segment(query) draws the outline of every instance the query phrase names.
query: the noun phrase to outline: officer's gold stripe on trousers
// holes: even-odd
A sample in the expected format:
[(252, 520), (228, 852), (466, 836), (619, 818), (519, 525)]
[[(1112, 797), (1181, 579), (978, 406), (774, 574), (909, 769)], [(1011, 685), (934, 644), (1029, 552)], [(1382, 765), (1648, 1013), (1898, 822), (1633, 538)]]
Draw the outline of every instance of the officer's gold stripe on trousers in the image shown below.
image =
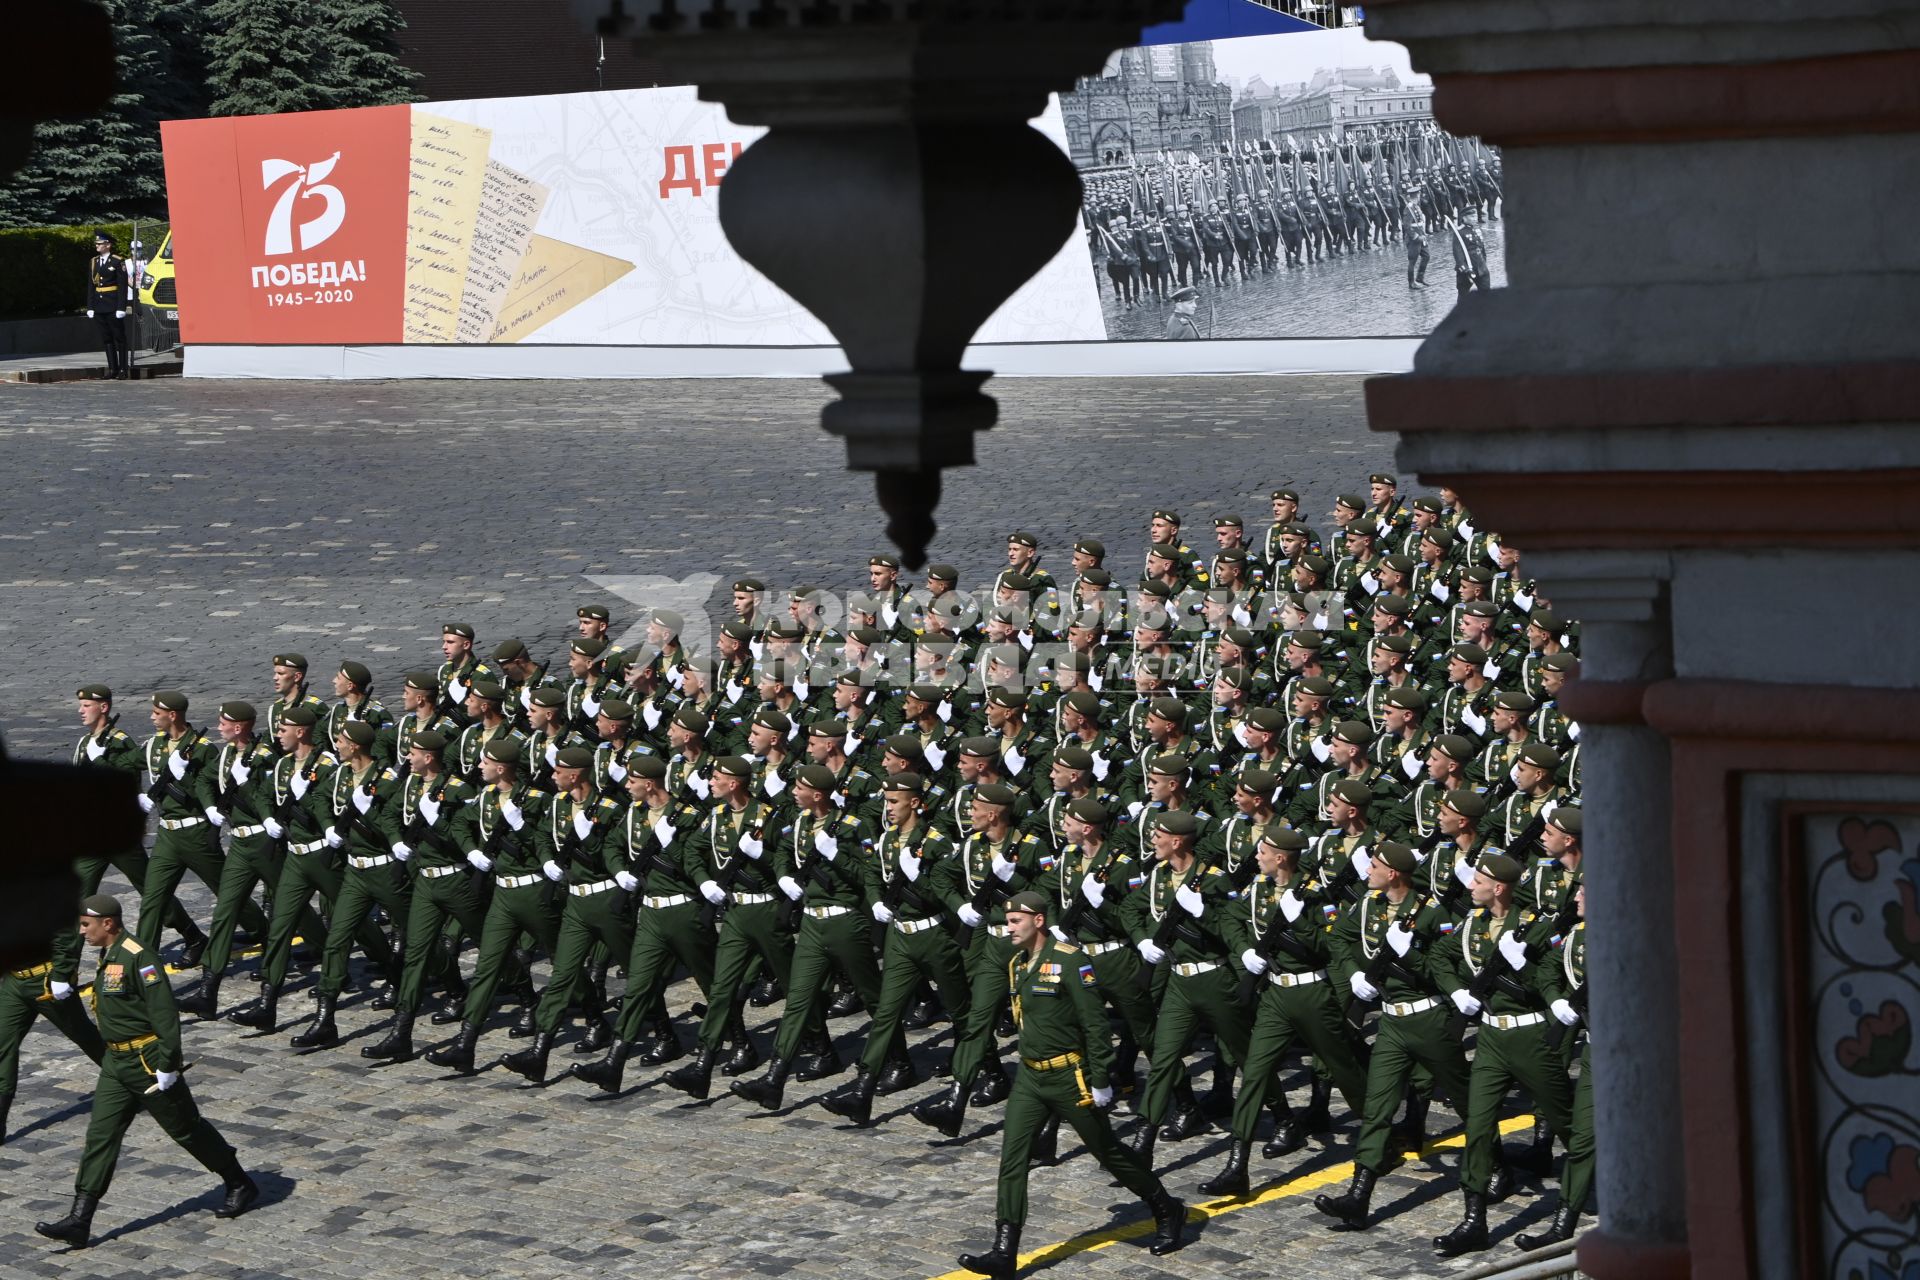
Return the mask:
[[(1244, 1197), (1224, 1197), (1188, 1205), (1187, 1222), (1194, 1223), (1343, 1184), (1352, 1179), (1353, 1165), (1348, 1162), (1286, 1180)], [(1020, 1255), (1020, 1269), (1057, 1262), (1077, 1254), (1103, 1249), (1115, 1243), (1152, 1236), (1155, 1226), (1150, 1218), (1101, 1231), (1085, 1234)], [(1463, 1131), (1424, 1146), (1418, 1155), (1421, 1159), (1442, 1150), (1464, 1147)], [(1525, 1114), (1502, 1122), (1499, 1128), (1502, 1135), (1531, 1130), (1535, 1117)], [(960, 1269), (938, 1275), (931, 1280), (980, 1280), (977, 1272)], [(1198, 1241), (1189, 1236), (1188, 1248)]]

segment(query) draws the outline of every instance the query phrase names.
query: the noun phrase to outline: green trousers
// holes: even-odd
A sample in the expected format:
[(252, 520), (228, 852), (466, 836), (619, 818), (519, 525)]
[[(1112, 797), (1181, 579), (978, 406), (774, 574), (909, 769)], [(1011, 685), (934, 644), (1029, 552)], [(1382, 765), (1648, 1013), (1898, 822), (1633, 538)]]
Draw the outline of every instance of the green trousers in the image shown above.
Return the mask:
[(1526, 1088), (1533, 1098), (1536, 1116), (1564, 1141), (1567, 1137), (1571, 1102), (1571, 1085), (1561, 1060), (1546, 1045), (1541, 1023), (1502, 1031), (1482, 1021), (1469, 1074), (1465, 1128), (1466, 1145), (1462, 1165), (1462, 1188), (1483, 1195), (1490, 1183), (1499, 1141), (1499, 1108), (1509, 1090), (1516, 1085)]
[(394, 1008), (400, 1014), (416, 1013), (429, 975), (440, 953), (439, 943), (450, 922), (464, 934), (479, 938), (486, 922), (473, 879), (465, 867), (454, 867), (449, 874), (414, 874), (406, 925), (406, 953)]
[[(283, 860), (273, 898), (274, 909), (259, 969), (267, 986), (277, 989), (284, 983), (296, 934), (304, 937), (310, 946), (322, 943), (331, 933), (327, 929), (312, 928), (319, 923), (310, 906), (311, 897), (317, 892), (333, 911), (342, 888), (342, 870), (336, 866), (331, 853), (325, 849), (305, 854), (288, 853)], [(363, 954), (379, 965), (390, 966), (393, 958), (386, 937), (364, 914), (357, 935)]]
[(1141, 976), (1144, 963), (1132, 946), (1123, 945), (1091, 956), (1099, 993), (1103, 1001), (1119, 1015), (1134, 1045), (1149, 1052), (1154, 1042), (1156, 1007)]
[(859, 1065), (870, 1075), (882, 1070), (890, 1052), (904, 1053), (905, 1040), (902, 1021), (923, 981), (931, 980), (950, 1018), (958, 1025), (965, 1019), (969, 989), (961, 954), (950, 933), (937, 920), (932, 927), (907, 934), (891, 924), (886, 929), (883, 948), (881, 989)]
[(851, 911), (827, 918), (803, 913), (794, 952), (785, 1006), (773, 1048), (775, 1060), (791, 1062), (809, 1025), (818, 1026), (824, 1021), (825, 997), (832, 971), (837, 968), (849, 979), (862, 1003), (869, 1009), (877, 1008), (880, 996), (880, 973), (870, 940), (869, 917), (862, 912)]
[(144, 1108), (163, 1131), (207, 1169), (227, 1180), (238, 1176), (241, 1169), (233, 1149), (199, 1111), (184, 1077), (166, 1091), (145, 1092), (156, 1080), (140, 1049), (107, 1050), (101, 1060), (81, 1163), (75, 1186), (76, 1191), (103, 1197), (111, 1184), (124, 1136), (136, 1115)]
[(1238, 1066), (1247, 1061), (1250, 1033), (1247, 1011), (1237, 1002), (1237, 972), (1223, 962), (1210, 971), (1184, 976), (1172, 973), (1170, 960), (1157, 967), (1169, 971), (1166, 989), (1155, 1025), (1146, 1095), (1137, 1112), (1151, 1125), (1160, 1125), (1177, 1088), (1186, 1080), (1186, 1055), (1201, 1028), (1209, 1029), (1219, 1049), (1229, 1063)]
[(531, 936), (537, 948), (550, 957), (555, 954), (562, 913), (553, 888), (542, 876), (537, 884), (509, 887), (494, 886), (479, 936), (479, 951), (473, 978), (469, 984), (465, 1012), (465, 1023), (476, 1028), (483, 1025), (493, 1006), (496, 992), (503, 979), (516, 983), (521, 975), (511, 953), (515, 940), (524, 934)]
[(973, 929), (965, 951), (965, 966), (969, 989), (966, 1016), (956, 1027), (954, 1048), (950, 1060), (951, 1077), (964, 1091), (970, 1089), (987, 1062), (999, 1060), (994, 1029), (1009, 991), (1008, 965), (1014, 950), (1008, 938), (991, 934), (986, 926)]
[(23, 978), (9, 972), (0, 975), (0, 1099), (16, 1093), (21, 1046), (36, 1017), (43, 1016), (95, 1062), (99, 1063), (104, 1049), (102, 1039), (76, 993), (58, 1001), (49, 992), (50, 973)]
[(697, 897), (688, 902), (664, 907), (640, 905), (627, 964), (626, 989), (616, 1029), (617, 1038), (627, 1043), (636, 1040), (674, 974), (676, 964), (688, 970), (711, 1010), (716, 946), (713, 932), (699, 921), (704, 900)]
[[(370, 868), (354, 868), (350, 864), (343, 870), (327, 936), (322, 973), (318, 989), (321, 995), (337, 996), (346, 986), (351, 949), (364, 928), (371, 928), (370, 913), (376, 903), (384, 909), (388, 918), (397, 923), (409, 918), (408, 879), (404, 865), (396, 859)], [(397, 958), (383, 939), (378, 949), (366, 953), (385, 969), (388, 981), (397, 986), (401, 977)]]
[(596, 945), (604, 947), (610, 956), (628, 955), (633, 947), (634, 914), (629, 894), (614, 887), (583, 896), (567, 894), (555, 946), (552, 975), (537, 1005), (535, 1020), (539, 1032), (555, 1032), (564, 1018), (578, 986), (586, 978), (586, 966)]
[[(721, 919), (715, 950), (712, 984), (708, 990), (708, 1008), (697, 1037), (700, 1047), (717, 1050), (725, 1041), (729, 1025), (738, 1006), (743, 1003), (757, 967), (762, 963), (784, 990), (789, 988), (795, 937), (777, 927), (777, 905), (772, 902), (739, 903), (737, 897)], [(816, 1029), (825, 1030), (824, 1009), (816, 1018)]]
[(1566, 1156), (1561, 1173), (1561, 1201), (1573, 1206), (1577, 1212), (1585, 1212), (1590, 1201), (1594, 1182), (1595, 1149), (1590, 1042), (1582, 1051), (1580, 1060), (1581, 1072), (1573, 1088)]
[[(242, 904), (249, 904), (256, 885), (263, 888), (270, 902), (276, 892), (285, 855), (277, 842), (262, 837), (235, 840), (224, 860), (203, 961), (204, 974), (218, 978), (228, 968)], [(319, 938), (325, 933), (321, 920), (304, 901), (296, 926), (304, 937)]]
[(1241, 1085), (1235, 1100), (1231, 1129), (1235, 1138), (1246, 1143), (1256, 1135), (1262, 1111), (1270, 1099), (1275, 1074), (1285, 1054), (1296, 1045), (1304, 1046), (1340, 1093), (1351, 1111), (1359, 1112), (1366, 1096), (1366, 1077), (1345, 1031), (1342, 1011), (1327, 980), (1283, 989), (1262, 977)]
[(1469, 1073), (1459, 1037), (1448, 1032), (1450, 1008), (1443, 999), (1427, 1010), (1403, 1016), (1381, 1015), (1369, 1066), (1363, 1119), (1355, 1150), (1355, 1163), (1377, 1174), (1385, 1171), (1389, 1161), (1388, 1143), (1392, 1121), (1416, 1065), (1427, 1068), (1436, 1087), (1458, 1111), (1466, 1107)]
[[(80, 894), (82, 898), (98, 893), (106, 871), (110, 865), (118, 868), (126, 878), (133, 892), (138, 895), (144, 888), (149, 860), (144, 850), (135, 846), (113, 855), (76, 859), (75, 867), (81, 882)], [(176, 901), (168, 910), (165, 925), (185, 937), (191, 937), (200, 932), (186, 909)]]
[(1028, 1162), (1032, 1144), (1049, 1117), (1056, 1117), (1073, 1129), (1091, 1155), (1128, 1190), (1145, 1200), (1160, 1191), (1160, 1181), (1138, 1157), (1114, 1137), (1107, 1114), (1095, 1108), (1082, 1070), (1078, 1067), (1037, 1071), (1023, 1065), (1017, 1070), (1005, 1111), (1000, 1169), (997, 1183), (996, 1218), (1023, 1225), (1027, 1215)]
[[(178, 904), (175, 896), (179, 883), (190, 869), (218, 896), (224, 859), (215, 828), (205, 822), (186, 829), (157, 829), (143, 884), (136, 940), (157, 952), (163, 924), (167, 923)], [(248, 898), (237, 904), (240, 922), (252, 933), (264, 933), (268, 924), (264, 913)]]

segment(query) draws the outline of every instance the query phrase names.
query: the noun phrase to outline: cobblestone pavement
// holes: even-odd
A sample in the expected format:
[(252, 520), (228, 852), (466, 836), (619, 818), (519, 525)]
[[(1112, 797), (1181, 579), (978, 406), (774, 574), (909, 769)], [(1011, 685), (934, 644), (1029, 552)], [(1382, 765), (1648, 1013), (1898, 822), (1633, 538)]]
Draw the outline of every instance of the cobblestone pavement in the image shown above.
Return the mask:
[[(401, 672), (430, 662), (444, 618), (473, 621), (485, 646), (516, 633), (541, 654), (556, 654), (578, 604), (601, 601), (629, 620), (636, 610), (591, 577), (759, 573), (774, 583), (856, 584), (883, 537), (866, 478), (840, 471), (840, 445), (815, 425), (826, 390), (813, 382), (272, 384), (186, 382), (13, 387), (0, 392), (0, 443), (10, 470), (0, 535), (0, 712), (16, 755), (63, 756), (72, 739), (72, 689), (99, 678), (122, 690), (128, 728), (141, 732), (143, 694), (177, 684), (193, 696), (198, 723), (221, 698), (267, 698), (267, 657), (296, 646), (324, 664), (359, 657), (396, 703)], [(347, 1046), (310, 1057), (226, 1023), (189, 1026), (190, 1080), (205, 1109), (261, 1176), (268, 1202), (240, 1221), (217, 1222), (215, 1182), (144, 1120), (135, 1125), (90, 1251), (65, 1255), (31, 1233), (31, 1222), (65, 1210), (93, 1075), (64, 1039), (42, 1027), (28, 1037), (12, 1136), (0, 1153), (0, 1276), (412, 1277), (640, 1273), (662, 1276), (933, 1277), (952, 1271), (955, 1252), (990, 1241), (999, 1110), (977, 1110), (961, 1143), (944, 1144), (903, 1114), (932, 1084), (895, 1097), (875, 1130), (851, 1131), (811, 1103), (839, 1080), (790, 1088), (790, 1113), (770, 1118), (736, 1099), (694, 1105), (636, 1066), (628, 1093), (603, 1102), (572, 1080), (535, 1090), (500, 1072), (450, 1081), (421, 1061), (370, 1071), (356, 1053), (382, 1018), (356, 998), (341, 1013)], [(1197, 547), (1221, 510), (1264, 518), (1264, 492), (1282, 481), (1302, 486), (1317, 517), (1389, 459), (1389, 443), (1366, 432), (1358, 378), (1018, 381), (996, 384), (1004, 422), (980, 440), (980, 467), (950, 473), (935, 552), (977, 578), (1001, 559), (1007, 529), (1032, 527), (1058, 567), (1072, 535), (1103, 536), (1118, 566), (1139, 562), (1147, 510), (1170, 503), (1189, 517)], [(1346, 1175), (1338, 1141), (1262, 1167), (1273, 1198), (1210, 1219), (1179, 1255), (1153, 1260), (1133, 1237), (1091, 1250), (1075, 1233), (1139, 1226), (1141, 1213), (1070, 1140), (1062, 1167), (1036, 1173), (1026, 1249), (1047, 1251), (1046, 1276), (1389, 1276), (1439, 1273), (1426, 1241), (1456, 1216), (1451, 1150), (1386, 1178), (1376, 1201), (1394, 1220), (1360, 1236), (1331, 1233), (1309, 1207), (1313, 1191)], [(1160, 1148), (1170, 1186), (1186, 1197), (1224, 1158), (1220, 1134)], [(1551, 1211), (1532, 1184), (1493, 1216), (1501, 1242)], [(941, 1027), (919, 1042), (923, 1070), (945, 1057)], [(249, 960), (224, 990), (229, 1003), (251, 995)], [(858, 1046), (858, 1018), (835, 1023), (843, 1053)], [(192, 881), (184, 899), (204, 922), (208, 896)], [(684, 982), (669, 997), (679, 1013), (697, 994)], [(309, 1007), (296, 990), (281, 1006), (289, 1018)], [(498, 1026), (482, 1049), (511, 1046)]]

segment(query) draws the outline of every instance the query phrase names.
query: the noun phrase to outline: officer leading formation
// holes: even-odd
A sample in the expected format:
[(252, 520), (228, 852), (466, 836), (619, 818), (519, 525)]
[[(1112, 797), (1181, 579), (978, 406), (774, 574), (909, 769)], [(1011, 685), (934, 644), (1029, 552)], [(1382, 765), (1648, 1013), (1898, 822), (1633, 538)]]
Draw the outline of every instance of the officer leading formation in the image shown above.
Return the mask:
[[(1592, 1187), (1592, 1103), (1585, 1012), (1579, 729), (1557, 702), (1578, 669), (1578, 631), (1449, 490), (1403, 502), (1395, 476), (1377, 473), (1319, 529), (1301, 520), (1299, 491), (1275, 488), (1264, 531), (1220, 514), (1207, 553), (1188, 544), (1179, 512), (1153, 510), (1142, 569), (1119, 583), (1100, 540), (1078, 539), (1056, 578), (1030, 533), (1009, 534), (1005, 563), (971, 592), (945, 563), (910, 587), (893, 556), (871, 556), (864, 585), (843, 597), (803, 584), (776, 611), (761, 580), (738, 579), (711, 654), (683, 644), (684, 617), (657, 609), (633, 651), (612, 643), (607, 609), (580, 607), (565, 654), (549, 665), (512, 637), (483, 648), (469, 623), (444, 623), (438, 664), (405, 674), (389, 710), (367, 665), (346, 659), (317, 681), (304, 654), (273, 653), (267, 706), (229, 699), (199, 728), (182, 691), (146, 695), (150, 734), (123, 729), (108, 685), (81, 687), (74, 762), (138, 774), (152, 846), (82, 866), (84, 918), (56, 931), (54, 960), (0, 981), (0, 1141), (25, 1032), (40, 1014), (102, 1067), (73, 1211), (40, 1232), (83, 1245), (125, 1128), (142, 1108), (227, 1186), (222, 1214), (245, 1212), (258, 1192), (186, 1091), (178, 1014), (275, 1031), (294, 1021), (290, 1049), (323, 1054), (338, 1045), (340, 1003), (359, 987), (387, 1022), (364, 1059), (549, 1080), (563, 1042), (580, 1085), (615, 1094), (643, 1067), (691, 1097), (779, 1110), (794, 1086), (845, 1076), (818, 1101), (857, 1128), (872, 1125), (875, 1099), (921, 1085), (910, 1037), (948, 1022), (953, 1045), (911, 1118), (955, 1139), (974, 1108), (1006, 1108), (993, 1244), (961, 1265), (990, 1276), (1017, 1270), (1030, 1169), (1054, 1163), (1062, 1121), (1153, 1217), (1155, 1254), (1181, 1246), (1188, 1210), (1155, 1172), (1157, 1148), (1222, 1126), (1231, 1138), (1225, 1165), (1195, 1188), (1211, 1198), (1249, 1195), (1260, 1157), (1277, 1177), (1313, 1135), (1339, 1135), (1354, 1159), (1350, 1185), (1313, 1203), (1335, 1230), (1369, 1227), (1376, 1182), (1427, 1140), (1436, 1094), (1465, 1126), (1460, 1223), (1432, 1243), (1445, 1256), (1488, 1248), (1487, 1206), (1512, 1194), (1516, 1167), (1549, 1174), (1562, 1143), (1557, 1211), (1521, 1248), (1571, 1239)], [(1516, 1090), (1537, 1117), (1530, 1147), (1507, 1154), (1498, 1119)], [(99, 886), (110, 860), (137, 890), (132, 933)], [(214, 891), (204, 932), (175, 898), (189, 872)], [(160, 956), (173, 934), (175, 971), (203, 971), (178, 1013)], [(231, 1002), (243, 932), (259, 952), (251, 998)], [(103, 948), (91, 980), (97, 1026), (79, 1007), (83, 942)], [(665, 996), (683, 976), (699, 989), (693, 1012), (674, 1019)], [(1296, 1110), (1281, 1083), (1296, 1062), (1307, 1066), (1308, 1103)], [(747, 1009), (779, 1006), (769, 1031), (748, 1028)], [(303, 982), (311, 1002), (289, 1018), (282, 1001)], [(864, 1011), (860, 1035), (829, 1028)]]

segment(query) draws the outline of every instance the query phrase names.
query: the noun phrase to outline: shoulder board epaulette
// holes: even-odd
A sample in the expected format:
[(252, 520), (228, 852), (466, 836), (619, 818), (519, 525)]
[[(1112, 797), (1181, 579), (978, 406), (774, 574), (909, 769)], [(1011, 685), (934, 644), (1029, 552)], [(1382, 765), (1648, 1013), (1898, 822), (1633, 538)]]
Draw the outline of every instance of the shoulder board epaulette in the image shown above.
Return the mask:
[(618, 807), (611, 798), (603, 796), (599, 802), (601, 808), (607, 810), (611, 810)]
[(143, 949), (140, 943), (130, 934), (122, 934), (120, 941), (124, 948), (131, 954), (139, 954)]
[(122, 730), (115, 728), (109, 733), (110, 740), (119, 741), (124, 741), (129, 740), (129, 735)]
[(380, 777), (380, 781), (390, 781), (395, 779), (396, 775), (395, 771), (391, 768), (387, 768), (382, 770)]
[(1029, 833), (1022, 837), (1022, 843), (1032, 844), (1037, 842), (1037, 837), (1033, 834)]
[(1057, 943), (1055, 947), (1055, 951), (1060, 954), (1077, 954), (1079, 949), (1075, 944), (1063, 943)]

